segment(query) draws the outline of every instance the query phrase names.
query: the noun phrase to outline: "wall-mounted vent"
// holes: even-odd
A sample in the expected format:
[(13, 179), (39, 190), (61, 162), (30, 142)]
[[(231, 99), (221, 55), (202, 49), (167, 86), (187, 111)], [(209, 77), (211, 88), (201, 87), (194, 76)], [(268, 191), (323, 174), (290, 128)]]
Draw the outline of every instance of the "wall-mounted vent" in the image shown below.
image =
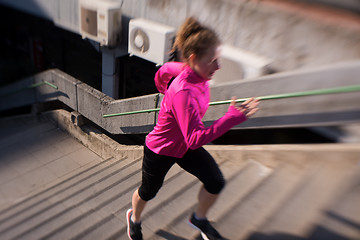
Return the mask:
[(175, 28), (154, 22), (144, 19), (131, 19), (129, 25), (129, 38), (128, 51), (130, 55), (134, 55), (155, 63), (161, 65), (168, 61), (170, 57), (170, 52), (175, 35)]
[(102, 45), (108, 45), (112, 46), (117, 44), (120, 40), (121, 24), (121, 4), (119, 1), (101, 0), (80, 0), (79, 3), (80, 29), (80, 33), (83, 38), (88, 38), (100, 43)]

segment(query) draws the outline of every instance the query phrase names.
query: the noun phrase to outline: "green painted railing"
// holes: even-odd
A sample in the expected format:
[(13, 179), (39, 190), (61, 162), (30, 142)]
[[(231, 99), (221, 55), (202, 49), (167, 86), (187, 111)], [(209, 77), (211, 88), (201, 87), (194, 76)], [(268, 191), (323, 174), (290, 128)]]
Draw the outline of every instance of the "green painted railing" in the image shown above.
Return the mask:
[[(330, 88), (315, 90), (306, 91), (290, 93), (279, 94), (271, 95), (256, 97), (256, 99), (258, 99), (262, 101), (266, 100), (270, 100), (286, 98), (302, 97), (307, 96), (323, 95), (328, 94), (347, 93), (360, 91), (360, 85), (350, 85), (352, 86), (347, 86), (334, 88)], [(160, 108), (156, 108), (152, 109), (141, 110), (126, 112), (118, 113), (103, 115), (104, 118), (111, 117), (129, 115), (143, 113), (156, 112), (160, 110)], [(210, 106), (217, 105), (226, 104), (230, 104), (232, 100), (224, 100), (226, 101), (222, 101), (210, 102), (209, 104)], [(237, 99), (236, 102), (244, 102), (250, 98), (243, 98), (241, 99)]]

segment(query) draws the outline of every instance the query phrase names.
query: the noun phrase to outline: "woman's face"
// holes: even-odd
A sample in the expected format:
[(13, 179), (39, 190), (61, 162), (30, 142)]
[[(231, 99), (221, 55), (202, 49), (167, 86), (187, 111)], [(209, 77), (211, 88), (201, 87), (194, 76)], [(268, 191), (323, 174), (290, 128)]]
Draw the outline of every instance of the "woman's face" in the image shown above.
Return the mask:
[(220, 54), (220, 47), (216, 45), (216, 46), (209, 48), (205, 55), (201, 57), (193, 56), (189, 58), (192, 58), (190, 67), (199, 75), (203, 78), (206, 79), (211, 79), (216, 71), (220, 68), (219, 60)]

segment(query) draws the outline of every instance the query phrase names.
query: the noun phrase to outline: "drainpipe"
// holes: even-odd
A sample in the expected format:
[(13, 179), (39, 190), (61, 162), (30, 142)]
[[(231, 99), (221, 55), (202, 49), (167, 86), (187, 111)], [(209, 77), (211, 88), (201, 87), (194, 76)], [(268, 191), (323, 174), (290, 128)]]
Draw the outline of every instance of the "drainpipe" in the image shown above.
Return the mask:
[(126, 50), (117, 48), (115, 49), (110, 49), (105, 47), (101, 47), (102, 57), (102, 92), (111, 97), (115, 99), (118, 99), (119, 95), (119, 78), (117, 70), (116, 59), (118, 57), (124, 56), (128, 54)]

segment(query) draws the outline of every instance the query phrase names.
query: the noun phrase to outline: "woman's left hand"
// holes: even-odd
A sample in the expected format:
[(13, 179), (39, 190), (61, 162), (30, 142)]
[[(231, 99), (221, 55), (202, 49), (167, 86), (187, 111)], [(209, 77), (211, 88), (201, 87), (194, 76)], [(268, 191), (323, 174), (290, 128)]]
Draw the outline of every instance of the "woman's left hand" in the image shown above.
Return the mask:
[(260, 102), (259, 100), (254, 98), (255, 97), (250, 98), (246, 101), (240, 105), (237, 105), (236, 102), (237, 97), (232, 97), (232, 101), (230, 105), (235, 107), (235, 108), (241, 112), (248, 118), (255, 114), (259, 109), (258, 106)]

